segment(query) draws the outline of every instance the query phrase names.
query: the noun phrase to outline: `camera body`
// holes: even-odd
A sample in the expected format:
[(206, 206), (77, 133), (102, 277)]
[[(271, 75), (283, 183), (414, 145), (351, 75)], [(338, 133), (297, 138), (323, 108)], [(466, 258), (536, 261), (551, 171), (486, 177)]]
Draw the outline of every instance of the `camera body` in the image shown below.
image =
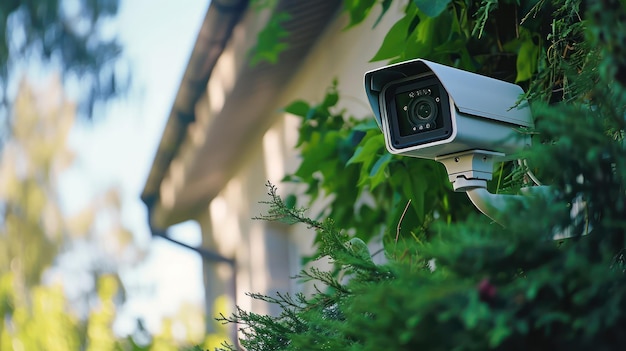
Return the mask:
[(390, 153), (430, 159), (470, 150), (483, 150), (509, 155), (519, 151), (530, 145), (530, 137), (519, 130), (533, 126), (530, 108), (525, 100), (520, 100), (523, 90), (517, 85), (421, 59), (417, 59), (387, 66), (367, 72), (365, 76), (365, 89), (377, 122), (383, 133), (387, 148)]

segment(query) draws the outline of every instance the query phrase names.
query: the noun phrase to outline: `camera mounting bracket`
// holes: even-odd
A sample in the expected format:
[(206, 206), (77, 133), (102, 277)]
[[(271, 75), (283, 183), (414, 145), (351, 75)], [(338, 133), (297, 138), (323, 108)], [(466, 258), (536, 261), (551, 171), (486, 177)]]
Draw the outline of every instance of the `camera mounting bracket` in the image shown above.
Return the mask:
[[(482, 150), (469, 150), (462, 152), (436, 157), (435, 160), (444, 164), (448, 173), (449, 179), (453, 186), (455, 192), (466, 192), (470, 200), (476, 208), (488, 217), (504, 226), (505, 225), (497, 220), (502, 218), (501, 213), (514, 202), (516, 202), (523, 207), (527, 205), (526, 195), (532, 195), (550, 198), (552, 193), (551, 187), (545, 186), (539, 186), (523, 188), (522, 191), (525, 195), (520, 195), (510, 194), (492, 194), (487, 189), (487, 181), (492, 179), (494, 163), (501, 160), (505, 157), (504, 153)], [(563, 236), (563, 233), (558, 233), (558, 236)]]
[(511, 195), (490, 194), (487, 189), (487, 181), (492, 179), (494, 163), (505, 156), (504, 153), (482, 150), (470, 150), (436, 157), (435, 160), (445, 165), (449, 178), (455, 192), (466, 192), (474, 206), (487, 216), (495, 221), (497, 217), (498, 208), (502, 208), (506, 202), (512, 199), (519, 200), (519, 196)]
[(482, 150), (470, 150), (436, 157), (435, 160), (444, 164), (448, 173), (449, 179), (452, 184), (455, 191), (462, 192), (477, 188), (487, 188), (487, 181), (492, 179), (494, 163), (505, 156), (504, 153)]

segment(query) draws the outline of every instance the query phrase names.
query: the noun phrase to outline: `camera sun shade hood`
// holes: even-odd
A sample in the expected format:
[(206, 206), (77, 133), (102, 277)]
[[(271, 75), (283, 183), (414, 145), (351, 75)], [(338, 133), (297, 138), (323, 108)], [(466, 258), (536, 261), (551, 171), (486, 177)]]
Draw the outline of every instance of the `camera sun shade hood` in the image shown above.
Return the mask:
[(532, 127), (533, 125), (531, 113), (526, 101), (522, 101), (516, 106), (519, 97), (525, 92), (517, 85), (421, 59), (416, 59), (403, 62), (366, 72), (365, 77), (365, 86), (367, 95), (378, 125), (382, 126), (379, 95), (386, 84), (392, 81), (409, 77), (432, 73), (436, 76), (452, 99), (457, 110), (462, 113), (509, 123), (523, 127)]

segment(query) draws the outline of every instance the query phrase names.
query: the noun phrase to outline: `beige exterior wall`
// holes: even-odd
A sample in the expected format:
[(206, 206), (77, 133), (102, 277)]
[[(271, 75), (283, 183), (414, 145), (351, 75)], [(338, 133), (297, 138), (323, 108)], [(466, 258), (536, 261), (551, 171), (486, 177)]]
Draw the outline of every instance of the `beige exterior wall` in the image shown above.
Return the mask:
[[(287, 193), (294, 189), (291, 184), (281, 184), (280, 181), (287, 172), (294, 172), (299, 162), (294, 148), (297, 138), (298, 118), (287, 115), (275, 115), (275, 121), (259, 142), (252, 145), (237, 173), (210, 205), (198, 220), (202, 227), (205, 246), (216, 249), (226, 257), (236, 257), (237, 263), (236, 286), (236, 303), (244, 309), (260, 313), (278, 313), (265, 304), (254, 301), (244, 294), (249, 291), (273, 295), (276, 291), (287, 292), (302, 291), (303, 287), (290, 278), (301, 270), (300, 259), (304, 255), (312, 253), (313, 231), (303, 226), (287, 226), (250, 219), (265, 212), (267, 206), (258, 203), (269, 200), (265, 186), (266, 179), (278, 186), (280, 193)], [(316, 103), (322, 99), (327, 88), (336, 77), (339, 81), (340, 105), (359, 118), (372, 115), (364, 93), (363, 76), (366, 71), (380, 66), (385, 63), (367, 63), (373, 57), (388, 30), (401, 16), (402, 8), (391, 8), (382, 22), (372, 30), (377, 14), (370, 15), (369, 21), (349, 30), (344, 30), (348, 19), (346, 14), (340, 15), (328, 28), (301, 67), (298, 74), (288, 83), (282, 95), (276, 97), (273, 111), (277, 111), (297, 98)], [(209, 111), (215, 111), (233, 79), (226, 74), (236, 66), (233, 53), (239, 50), (228, 50), (215, 70), (223, 72), (213, 77), (208, 86)], [(221, 293), (227, 292), (232, 283), (230, 268), (226, 265), (205, 265), (207, 272), (207, 302)]]

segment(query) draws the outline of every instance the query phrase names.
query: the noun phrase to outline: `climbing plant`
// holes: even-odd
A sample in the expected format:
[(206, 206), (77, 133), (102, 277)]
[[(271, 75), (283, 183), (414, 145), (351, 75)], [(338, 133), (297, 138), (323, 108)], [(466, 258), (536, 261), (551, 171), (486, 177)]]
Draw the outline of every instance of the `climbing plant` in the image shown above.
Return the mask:
[[(322, 102), (296, 101), (285, 107), (285, 111), (302, 118), (297, 147), (304, 161), (295, 172), (286, 176), (285, 181), (305, 184), (308, 206), (324, 197), (329, 204), (319, 216), (333, 218), (339, 226), (355, 233), (364, 239), (383, 233), (386, 241), (396, 237), (413, 237), (421, 240), (428, 236), (428, 227), (437, 219), (449, 223), (463, 218), (475, 211), (464, 195), (453, 192), (442, 165), (426, 160), (393, 156), (386, 151), (382, 134), (371, 116), (352, 116), (350, 112), (336, 108), (341, 96), (335, 81), (329, 88)], [(372, 60), (393, 63), (415, 58), (422, 58), (520, 84), (526, 88), (531, 99), (538, 101), (562, 100), (580, 94), (565, 77), (569, 67), (582, 65), (589, 50), (585, 45), (579, 2), (573, 1), (551, 3), (526, 1), (518, 5), (516, 1), (406, 1), (403, 14), (389, 30)], [(359, 25), (380, 6), (377, 23), (388, 11), (393, 1), (347, 1), (343, 5), (349, 18), (348, 29)], [(524, 181), (513, 163), (503, 164), (495, 175), (497, 181), (490, 185), (492, 190), (503, 191), (517, 186)], [(557, 56), (563, 49), (567, 57)]]

